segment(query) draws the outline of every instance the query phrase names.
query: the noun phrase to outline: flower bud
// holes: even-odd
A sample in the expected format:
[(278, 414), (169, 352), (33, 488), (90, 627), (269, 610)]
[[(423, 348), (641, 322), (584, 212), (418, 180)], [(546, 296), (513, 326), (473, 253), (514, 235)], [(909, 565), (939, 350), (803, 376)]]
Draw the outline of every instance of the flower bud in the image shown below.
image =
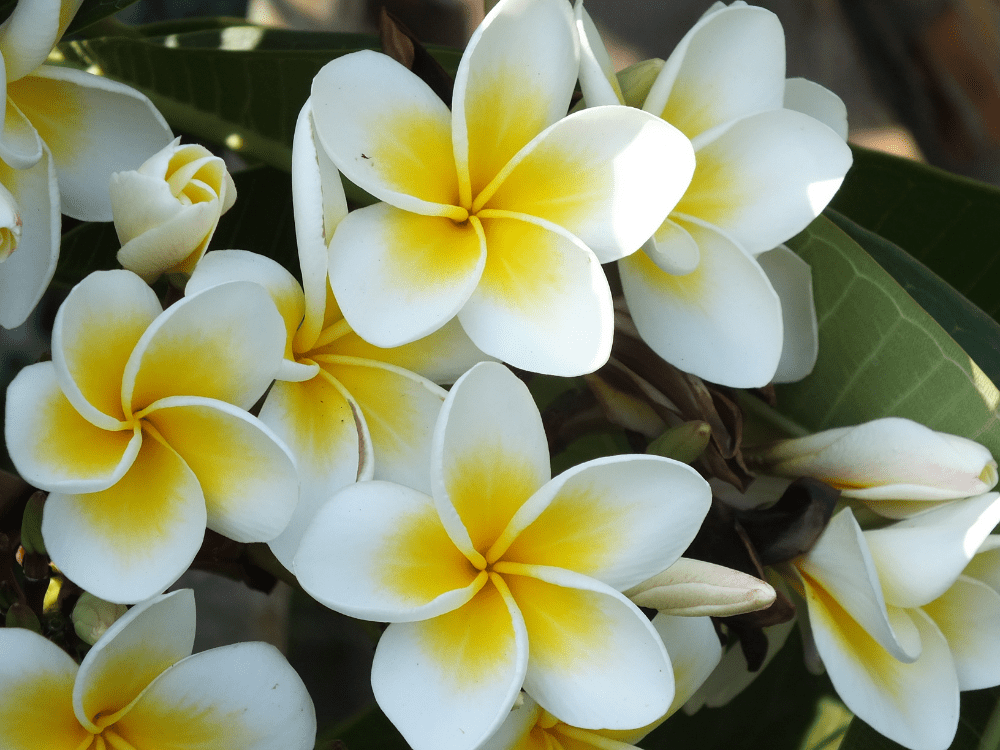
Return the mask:
[(41, 624), (36, 614), (26, 605), (19, 602), (14, 602), (6, 612), (4, 626), (8, 628), (18, 627), (30, 630), (37, 633), (41, 633)]
[(28, 500), (22, 518), (21, 534), (20, 541), (27, 554), (47, 554), (41, 532), (41, 526), (44, 502), (47, 495), (41, 491), (35, 491)]
[(91, 645), (95, 644), (98, 640), (112, 624), (125, 614), (128, 609), (126, 605), (108, 602), (99, 598), (88, 592), (83, 592), (73, 610), (71, 615), (75, 630), (80, 639)]
[(665, 431), (649, 444), (646, 453), (674, 459), (689, 464), (698, 458), (705, 450), (711, 437), (711, 427), (707, 422), (699, 420), (694, 420), (680, 424)]
[(867, 501), (938, 501), (981, 495), (995, 486), (998, 480), (997, 463), (985, 447), (966, 438), (934, 431), (909, 419), (885, 418), (851, 427), (832, 429), (801, 438), (779, 441), (751, 452), (744, 448), (744, 457), (766, 473), (789, 477), (810, 476), (827, 483), (840, 490), (843, 497)]
[(637, 605), (656, 609), (667, 614), (678, 616), (728, 616), (765, 609), (776, 600), (776, 592), (769, 584), (757, 578), (729, 568), (699, 560), (682, 557), (664, 571), (624, 593)]
[(22, 221), (20, 213), (20, 209), (13, 196), (4, 186), (0, 183), (0, 262), (4, 261), (15, 251), (20, 240), (22, 228)]
[(204, 254), (220, 218), (236, 201), (236, 188), (223, 160), (197, 144), (180, 145), (178, 138), (135, 170), (112, 174), (110, 186), (112, 209), (116, 230), (122, 245), (117, 257), (122, 266), (136, 273), (149, 283), (164, 273), (180, 273), (189, 275)]
[(656, 58), (638, 62), (617, 73), (618, 82), (625, 100), (625, 104), (632, 107), (641, 108), (648, 94), (664, 65), (664, 60)]

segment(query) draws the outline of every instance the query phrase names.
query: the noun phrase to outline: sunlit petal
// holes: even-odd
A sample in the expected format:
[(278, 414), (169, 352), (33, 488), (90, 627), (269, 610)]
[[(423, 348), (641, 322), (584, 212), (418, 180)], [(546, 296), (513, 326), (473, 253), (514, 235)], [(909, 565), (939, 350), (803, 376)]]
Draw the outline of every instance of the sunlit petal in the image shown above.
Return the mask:
[(645, 110), (661, 116), (691, 138), (723, 123), (782, 106), (785, 83), (785, 54), (784, 33), (778, 17), (763, 8), (741, 5), (707, 13), (682, 39), (664, 65), (643, 106)]
[(684, 221), (683, 226), (697, 242), (700, 250), (700, 262), (695, 270), (683, 276), (675, 276), (662, 271), (642, 252), (620, 261), (618, 266), (626, 299), (634, 322), (645, 342), (660, 356), (673, 365), (709, 381), (736, 387), (759, 387), (768, 383), (776, 371), (782, 347), (783, 326), (780, 300), (759, 264), (727, 236), (706, 226)]
[(337, 58), (326, 65), (313, 79), (311, 101), (316, 135), (332, 161), (347, 178), (373, 195), (401, 209), (427, 215), (449, 216), (458, 213), (458, 188), (451, 141), (451, 115), (446, 105), (423, 81), (390, 57), (371, 51), (361, 51)]
[(9, 85), (8, 94), (30, 120), (52, 152), (58, 174), (63, 214), (86, 221), (108, 221), (112, 220), (110, 196), (106, 186), (114, 172), (138, 168), (147, 159), (170, 142), (173, 135), (165, 120), (148, 98), (129, 86), (71, 68), (45, 65), (35, 70), (33, 74)]
[(1000, 594), (981, 581), (961, 575), (956, 581), (942, 596), (922, 608), (934, 620), (947, 640), (957, 671), (960, 689), (964, 691), (992, 687), (1000, 683)]
[(486, 575), (475, 568), (448, 538), (430, 497), (410, 488), (379, 481), (370, 481), (351, 485), (343, 489), (320, 508), (306, 532), (294, 560), (294, 571), (300, 583), (309, 594), (327, 606), (355, 617), (382, 621), (401, 622), (434, 617), (464, 605), (483, 587)]
[(841, 183), (852, 161), (850, 149), (834, 131), (814, 118), (791, 110), (777, 109), (748, 117), (735, 123), (709, 143), (701, 146), (696, 142), (697, 167), (690, 186), (676, 207), (677, 213), (695, 217), (718, 226), (754, 255), (772, 248), (797, 234), (825, 208)]
[(524, 689), (549, 712), (569, 725), (594, 729), (630, 729), (650, 723), (666, 713), (675, 695), (670, 662), (660, 637), (642, 612), (618, 592), (588, 577), (555, 568), (500, 562), (495, 567), (508, 585), (527, 626), (530, 651)]
[(643, 246), (642, 251), (664, 272), (678, 276), (686, 275), (696, 270), (700, 259), (699, 245), (684, 227), (667, 218)]
[(227, 403), (199, 397), (175, 396), (158, 401), (146, 412), (144, 420), (153, 425), (167, 443), (177, 452), (198, 479), (207, 508), (207, 527), (239, 542), (257, 542), (270, 540), (283, 530), (291, 517), (298, 499), (298, 478), (294, 463), (286, 448), (264, 424), (244, 411)]
[(80, 666), (80, 672), (72, 693), (75, 711), (80, 722), (94, 732), (102, 728), (112, 716), (128, 706), (164, 670), (191, 654), (195, 635), (195, 603), (191, 589), (183, 589), (135, 606), (111, 626), (88, 653)]
[(688, 465), (656, 456), (613, 456), (591, 460), (559, 475), (531, 498), (517, 513), (503, 537), (513, 539), (503, 556), (504, 560), (564, 568), (590, 576), (622, 592), (667, 568), (689, 547), (711, 504), (711, 491), (706, 481)]
[(507, 716), (523, 683), (528, 657), (528, 641), (523, 620), (502, 581), (488, 584), (470, 601), (460, 608), (429, 620), (391, 624), (379, 640), (372, 671), (372, 684), (378, 704), (415, 750), (445, 750), (476, 747), (498, 728)]
[(455, 383), (442, 409), (432, 448), (431, 477), (434, 498), (444, 525), (455, 544), (473, 559), (476, 554), (484, 554), (505, 528), (518, 508), (550, 478), (548, 444), (538, 411), (527, 387), (503, 366), (495, 363), (483, 363), (473, 368)]
[(64, 393), (80, 414), (94, 424), (105, 429), (116, 429), (125, 417), (122, 407), (121, 390), (126, 364), (140, 338), (162, 309), (155, 292), (135, 274), (124, 270), (93, 272), (73, 288), (57, 312), (52, 334), (52, 360)]
[(0, 266), (0, 325), (6, 328), (13, 328), (24, 322), (40, 300), (54, 274), (59, 253), (61, 217), (59, 206), (59, 193), (54, 164), (48, 151), (43, 149), (42, 159), (29, 169), (12, 169), (0, 159), (0, 182), (6, 187), (19, 207), (22, 223), (21, 236), (17, 248)]
[(664, 221), (688, 186), (695, 169), (694, 152), (688, 139), (672, 126), (641, 110), (617, 106), (586, 109), (558, 121), (520, 152), (497, 178), (499, 185), (477, 197), (475, 205), (530, 214), (567, 229), (593, 250), (603, 264), (636, 251)]
[(625, 100), (611, 59), (589, 14), (584, 7), (582, 0), (577, 0), (574, 4), (574, 13), (581, 54), (579, 77), (581, 89), (587, 106), (624, 104)]
[(613, 330), (613, 310), (607, 281), (596, 257), (573, 236), (531, 222), (530, 217), (483, 219), (488, 251), (480, 283), (459, 314), (459, 319), (472, 341), (483, 351), (517, 367), (540, 373), (569, 376), (592, 372), (608, 360)]
[(865, 539), (877, 568), (887, 602), (902, 607), (922, 606), (943, 594), (962, 572), (987, 536), (1000, 521), (1000, 494), (988, 493), (979, 497), (947, 504), (884, 528), (865, 532)]
[(55, 748), (74, 750), (82, 745), (90, 736), (77, 720), (73, 712), (72, 695), (77, 666), (66, 652), (42, 636), (26, 629), (13, 627), (0, 629), (0, 652), (5, 656), (0, 662), (0, 724), (3, 728), (4, 747), (19, 750), (51, 750)]
[(253, 405), (271, 382), (283, 357), (286, 335), (284, 322), (264, 288), (251, 282), (233, 282), (212, 287), (197, 295), (185, 298), (167, 309), (146, 331), (132, 353), (125, 370), (122, 395), (123, 405), (137, 411), (164, 397), (181, 394), (219, 399), (246, 409)]
[(797, 382), (811, 373), (818, 355), (818, 323), (813, 296), (811, 270), (809, 265), (783, 244), (771, 250), (760, 254), (756, 258), (778, 296), (781, 303), (783, 327), (783, 342), (780, 359), (773, 380), (778, 383)]
[(7, 390), (5, 432), (8, 451), (21, 477), (34, 486), (57, 492), (92, 492), (108, 488), (119, 480), (130, 467), (139, 450), (141, 436), (134, 430), (108, 431), (94, 426), (79, 414), (60, 389), (54, 366), (48, 361), (21, 369)]
[(578, 73), (579, 44), (573, 29), (572, 10), (564, 0), (501, 0), (479, 26), (470, 40), (456, 74), (452, 107), (455, 159), (463, 184), (466, 200), (474, 199), (520, 149), (546, 128), (566, 115)]
[(239, 643), (202, 652), (177, 663), (154, 680), (134, 705), (113, 727), (113, 731), (133, 747), (163, 750), (228, 750), (237, 746), (243, 750), (281, 750), (311, 747), (315, 741), (316, 721), (312, 702), (302, 681), (277, 649), (265, 643)]
[(140, 451), (131, 468), (117, 484), (101, 492), (85, 494), (50, 494), (46, 502), (42, 530), (47, 550), (53, 561), (66, 576), (85, 589), (108, 601), (123, 603), (140, 601), (163, 591), (187, 569), (201, 545), (206, 523), (205, 503), (196, 477), (175, 452), (151, 435), (145, 433)]
[(461, 309), (479, 282), (486, 259), (486, 247), (473, 221), (457, 224), (448, 218), (423, 216), (399, 210), (384, 202), (351, 212), (339, 225), (330, 246), (330, 283), (346, 319), (359, 336), (378, 346), (389, 347), (409, 343), (439, 329)]

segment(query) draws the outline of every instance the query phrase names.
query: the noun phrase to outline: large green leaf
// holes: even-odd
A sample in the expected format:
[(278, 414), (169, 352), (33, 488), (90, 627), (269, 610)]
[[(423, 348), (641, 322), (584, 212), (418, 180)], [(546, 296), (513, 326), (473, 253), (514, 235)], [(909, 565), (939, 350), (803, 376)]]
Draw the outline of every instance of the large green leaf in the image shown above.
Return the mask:
[(895, 243), (929, 267), (994, 318), (1000, 317), (1000, 264), (996, 245), (1000, 236), (1000, 189), (908, 160), (854, 147), (854, 164), (831, 206), (862, 226)]
[(974, 361), (908, 293), (872, 257), (828, 219), (821, 217), (788, 244), (811, 265), (819, 326), (819, 356), (813, 373), (799, 383), (778, 387), (778, 406), (782, 413), (811, 430), (854, 424), (885, 416), (908, 417), (935, 429), (975, 439), (1000, 456), (1000, 392)]
[[(328, 61), (354, 50), (379, 47), (376, 37), (360, 35), (277, 30), (243, 24), (218, 28), (198, 22), (179, 25), (173, 22), (166, 26), (159, 24), (137, 33), (159, 33), (163, 36), (106, 37), (70, 42), (59, 47), (69, 63), (83, 67), (98, 66), (107, 76), (131, 85), (148, 95), (174, 127), (204, 141), (227, 145), (249, 157), (286, 170), (290, 169), (292, 136), (297, 115), (309, 95), (312, 78)], [(444, 48), (429, 48), (448, 70), (456, 70), (460, 52)], [(167, 32), (171, 27), (187, 30)]]

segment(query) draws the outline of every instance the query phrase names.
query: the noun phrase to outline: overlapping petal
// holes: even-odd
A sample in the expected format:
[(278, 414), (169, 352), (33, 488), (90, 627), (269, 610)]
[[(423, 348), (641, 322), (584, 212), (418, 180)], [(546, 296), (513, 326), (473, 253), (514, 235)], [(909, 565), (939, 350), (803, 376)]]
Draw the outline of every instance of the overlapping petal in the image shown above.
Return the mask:
[(73, 750), (89, 740), (90, 734), (78, 722), (73, 712), (72, 693), (77, 666), (68, 654), (42, 636), (26, 629), (13, 627), (0, 629), (0, 652), (5, 656), (0, 662), (0, 724), (3, 728), (3, 742), (5, 747), (20, 750), (50, 750), (55, 747)]
[[(6, 328), (13, 328), (23, 323), (40, 300), (55, 271), (59, 248), (61, 219), (59, 208), (59, 192), (54, 164), (50, 153), (43, 146), (41, 158), (32, 167), (24, 169), (10, 168), (0, 157), (0, 181), (11, 194), (19, 208), (22, 225), (18, 248), (0, 266), (0, 325)], [(11, 126), (8, 118), (4, 139)]]
[(38, 133), (26, 116), (13, 101), (7, 99), (3, 130), (0, 134), (0, 158), (8, 167), (16, 169), (27, 169), (36, 165), (43, 155), (44, 146)]
[(507, 716), (520, 690), (528, 660), (528, 638), (522, 618), (503, 582), (495, 576), (471, 601), (458, 609), (428, 620), (391, 624), (379, 641), (372, 669), (372, 685), (379, 705), (415, 750), (445, 750), (478, 746), (498, 728)]
[(452, 107), (454, 150), (464, 205), (469, 205), (518, 151), (549, 126), (565, 116), (578, 74), (579, 46), (575, 35), (571, 10), (563, 0), (502, 0), (492, 10), (470, 39), (456, 74)]
[(484, 363), (472, 369), (457, 381), (442, 409), (434, 436), (431, 464), (431, 486), (440, 517), (455, 545), (471, 559), (486, 551), (501, 534), (516, 511), (551, 476), (547, 441), (540, 416), (528, 389), (503, 366), (495, 363)]
[[(382, 621), (403, 622), (433, 617), (453, 610), (468, 602), (484, 586), (486, 574), (476, 569), (450, 540), (438, 516), (432, 499), (416, 490), (376, 480), (347, 486), (321, 507), (304, 535), (293, 565), (298, 581), (313, 597), (330, 607), (357, 617)], [(330, 574), (350, 568), (351, 575)]]
[(642, 252), (621, 260), (618, 266), (632, 318), (644, 341), (659, 355), (676, 366), (707, 380), (737, 387), (763, 386), (771, 380), (779, 364), (784, 333), (780, 300), (759, 264), (727, 236), (710, 227), (685, 221), (682, 225), (696, 241), (701, 251), (700, 262), (695, 270), (683, 276), (675, 276), (662, 271)]
[(846, 141), (848, 136), (848, 126), (847, 109), (840, 97), (821, 85), (803, 78), (788, 78), (785, 83), (783, 107), (804, 113), (824, 123)]
[(597, 258), (579, 240), (550, 225), (544, 227), (525, 214), (512, 217), (484, 219), (482, 223), (488, 252), (481, 280), (457, 316), (473, 343), (483, 351), (515, 366), (546, 374), (570, 376), (595, 370), (608, 360), (613, 332), (613, 313), (610, 290)]
[(122, 392), (122, 404), (130, 413), (145, 408), (160, 398), (179, 394), (219, 399), (246, 409), (253, 405), (272, 381), (283, 358), (286, 336), (284, 322), (264, 288), (250, 282), (234, 282), (210, 288), (198, 295), (187, 297), (169, 308), (149, 326), (131, 354), (125, 369)]
[(692, 138), (716, 126), (757, 113), (782, 107), (785, 85), (785, 50), (783, 29), (776, 15), (763, 8), (742, 5), (709, 12), (688, 32), (669, 57), (646, 99), (642, 108), (664, 118)]
[(400, 210), (385, 202), (351, 212), (339, 225), (330, 246), (330, 283), (346, 319), (359, 335), (377, 346), (390, 347), (411, 342), (439, 329), (461, 309), (479, 283), (487, 258), (485, 241), (476, 218), (461, 224), (440, 216), (425, 216)]
[(955, 583), (940, 597), (922, 608), (933, 619), (947, 640), (956, 668), (960, 691), (973, 690), (996, 686), (1000, 681), (1000, 594), (981, 581), (965, 576), (959, 576)]
[(238, 542), (258, 542), (271, 540), (284, 529), (291, 517), (298, 499), (299, 483), (294, 461), (288, 450), (264, 424), (244, 411), (224, 402), (193, 396), (174, 396), (155, 402), (146, 412), (144, 418), (178, 454), (197, 478), (206, 504), (208, 527)]
[(530, 651), (524, 688), (539, 704), (566, 724), (591, 729), (629, 729), (650, 723), (666, 713), (675, 695), (670, 660), (656, 631), (640, 610), (617, 591), (591, 578), (557, 568), (501, 562), (494, 569), (502, 574), (524, 619), (530, 645)]
[(135, 274), (121, 269), (90, 274), (72, 289), (56, 315), (52, 336), (52, 360), (63, 392), (79, 413), (96, 426), (108, 430), (118, 429), (126, 416), (122, 407), (122, 380), (129, 357), (145, 331), (162, 310), (155, 293)]
[(347, 178), (373, 195), (401, 209), (419, 214), (464, 218), (458, 204), (458, 187), (451, 138), (451, 114), (443, 101), (417, 76), (386, 55), (369, 51), (362, 51), (340, 57), (327, 64), (313, 79), (311, 99), (316, 135), (332, 161)]
[[(698, 473), (686, 464), (654, 456), (613, 456), (594, 460), (568, 470), (544, 486), (517, 512), (490, 556), (503, 555), (503, 560), (564, 568), (590, 576), (618, 590), (626, 590), (669, 567), (692, 542), (711, 503), (711, 489)], [(504, 552), (503, 540), (512, 540)]]
[(773, 287), (781, 303), (783, 330), (783, 340), (780, 359), (773, 380), (778, 383), (797, 382), (811, 373), (818, 355), (818, 324), (812, 290), (811, 269), (807, 263), (783, 244), (773, 249), (760, 254), (756, 259)]
[(8, 85), (8, 94), (30, 120), (52, 152), (58, 174), (63, 213), (75, 218), (88, 221), (109, 221), (113, 218), (108, 190), (94, 190), (94, 184), (107, 185), (113, 173), (137, 167), (156, 151), (169, 143), (174, 136), (166, 122), (147, 97), (130, 87), (105, 78), (69, 68), (43, 65), (28, 76)]
[(160, 673), (191, 654), (195, 635), (195, 603), (191, 589), (183, 589), (135, 606), (113, 624), (87, 654), (80, 666), (80, 672), (72, 691), (73, 706), (79, 723), (95, 733), (115, 720), (117, 714), (127, 708)]
[(315, 740), (316, 724), (313, 706), (304, 684), (277, 649), (265, 643), (241, 643), (202, 652), (179, 662), (156, 678), (130, 709), (113, 727), (113, 731), (133, 748), (155, 747), (159, 750), (184, 750), (196, 746), (201, 750), (226, 750), (237, 747), (247, 750), (280, 750), (311, 747)]
[(616, 260), (637, 250), (657, 229), (684, 193), (695, 170), (694, 153), (689, 140), (673, 126), (641, 110), (616, 106), (585, 109), (558, 121), (523, 148), (476, 199), (472, 207), (513, 211), (544, 219), (573, 233), (596, 254), (602, 263)]
[(10, 16), (0, 27), (0, 55), (4, 59), (7, 81), (15, 81), (30, 73), (44, 62), (60, 35), (61, 5), (60, 0), (20, 0), (15, 6)]
[(916, 607), (924, 605), (945, 593), (958, 577), (1000, 519), (1000, 493), (988, 493), (981, 496), (947, 504), (883, 528), (865, 532), (865, 540), (878, 570), (886, 601), (899, 607)]
[(698, 244), (684, 227), (670, 219), (666, 219), (644, 245), (642, 249), (653, 263), (665, 272), (674, 275), (685, 275), (695, 271), (700, 260), (700, 251)]
[(100, 492), (81, 494), (51, 493), (46, 501), (42, 531), (48, 553), (63, 573), (77, 584), (101, 598), (114, 602), (136, 602), (163, 591), (187, 569), (201, 545), (206, 523), (205, 502), (197, 479), (176, 452), (149, 434), (144, 434), (141, 447), (131, 468), (114, 486)]
[(652, 623), (670, 655), (675, 685), (675, 696), (667, 715), (671, 715), (690, 699), (705, 682), (721, 660), (722, 648), (711, 617), (679, 617), (660, 613), (653, 618)]
[(589, 14), (584, 7), (582, 0), (574, 0), (574, 12), (576, 27), (581, 49), (579, 78), (582, 92), (588, 106), (624, 104), (625, 98), (620, 85), (611, 59)]

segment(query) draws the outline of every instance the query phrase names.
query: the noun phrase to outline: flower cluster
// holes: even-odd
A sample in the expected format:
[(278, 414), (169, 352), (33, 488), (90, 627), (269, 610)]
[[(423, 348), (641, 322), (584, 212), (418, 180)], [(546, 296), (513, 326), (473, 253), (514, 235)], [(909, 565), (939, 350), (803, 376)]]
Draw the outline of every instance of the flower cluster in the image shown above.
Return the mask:
[[(7, 390), (5, 436), (13, 466), (35, 491), (23, 514), (16, 570), (0, 582), (7, 626), (0, 637), (0, 744), (18, 748), (308, 748), (316, 737), (316, 718), (304, 684), (274, 648), (244, 643), (191, 656), (194, 609), (190, 591), (165, 592), (222, 536), (233, 568), (283, 578), (334, 611), (387, 625), (379, 634), (371, 676), (376, 703), (415, 750), (630, 748), (679, 709), (722, 704), (748, 685), (795, 625), (849, 710), (910, 750), (944, 750), (956, 733), (959, 691), (1000, 684), (1000, 550), (997, 464), (985, 446), (896, 417), (771, 443), (749, 444), (754, 397), (734, 390), (804, 379), (816, 365), (820, 340), (809, 265), (784, 244), (822, 213), (851, 167), (843, 103), (809, 80), (785, 79), (784, 32), (774, 13), (740, 2), (712, 5), (669, 56), (617, 73), (581, 0), (499, 0), (474, 33), (448, 86), (403, 56), (365, 50), (338, 55), (315, 75), (291, 142), (291, 197), (299, 271), (246, 249), (208, 249), (239, 200), (225, 161), (202, 144), (179, 142), (143, 95), (100, 77), (43, 63), (82, 0), (20, 1), (0, 30), (7, 108), (0, 137), (0, 325), (22, 322), (54, 273), (60, 215), (115, 222), (120, 269), (92, 272), (69, 291), (54, 318), (50, 359), (22, 368)], [(597, 422), (624, 428), (622, 446), (563, 451)], [(43, 615), (72, 606), (74, 629), (41, 628), (32, 606)], [(41, 608), (18, 582), (51, 580)]]

